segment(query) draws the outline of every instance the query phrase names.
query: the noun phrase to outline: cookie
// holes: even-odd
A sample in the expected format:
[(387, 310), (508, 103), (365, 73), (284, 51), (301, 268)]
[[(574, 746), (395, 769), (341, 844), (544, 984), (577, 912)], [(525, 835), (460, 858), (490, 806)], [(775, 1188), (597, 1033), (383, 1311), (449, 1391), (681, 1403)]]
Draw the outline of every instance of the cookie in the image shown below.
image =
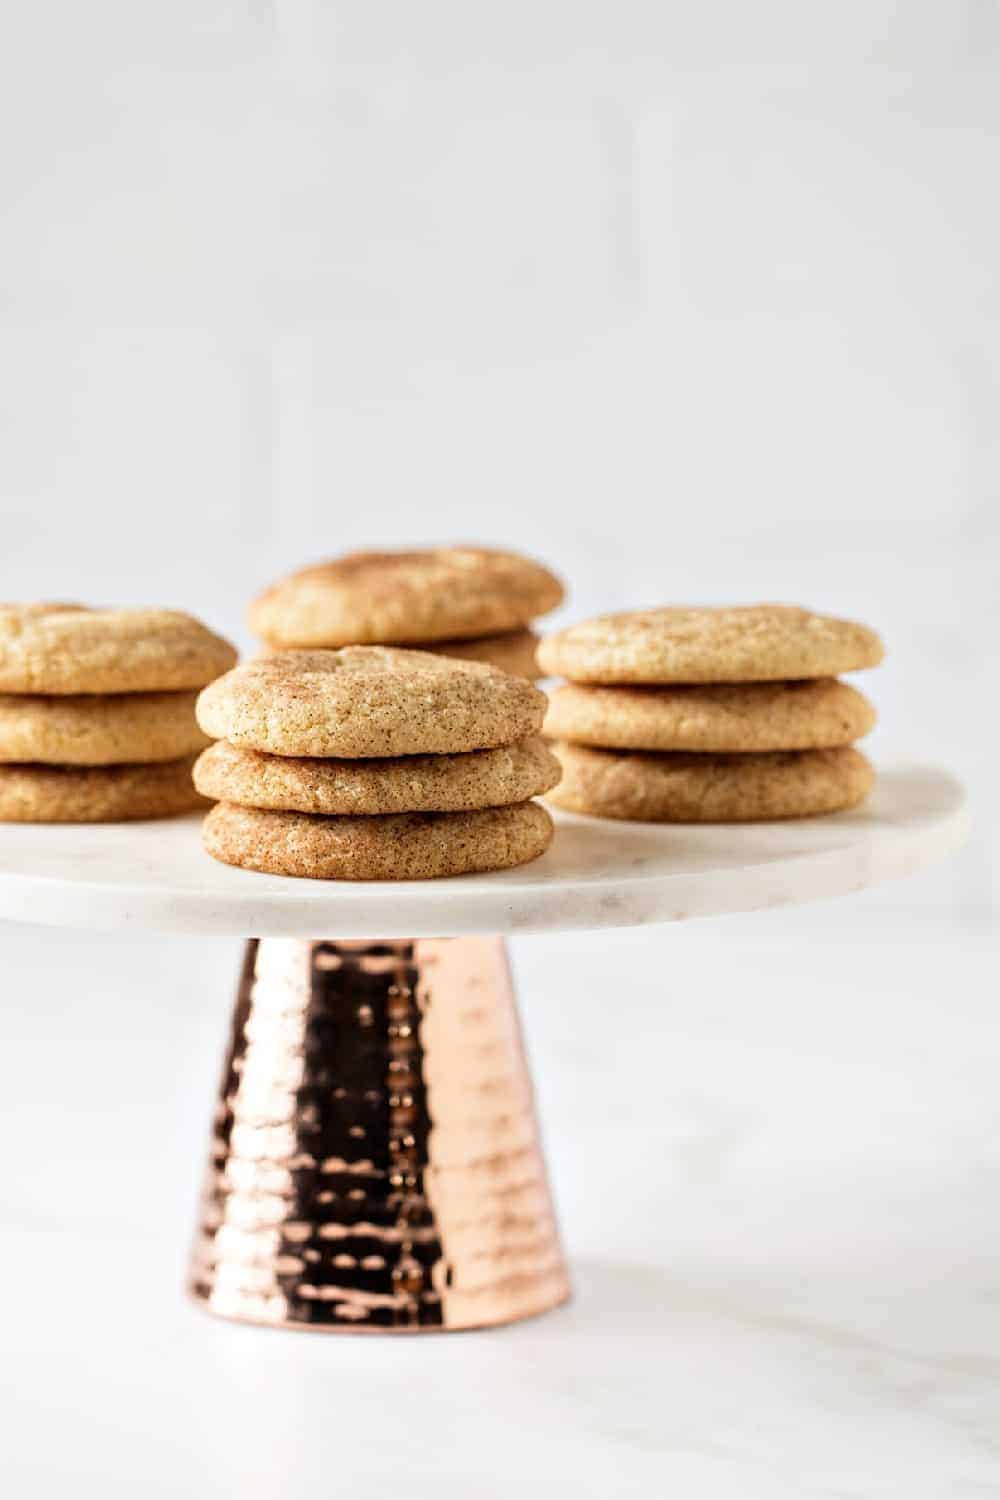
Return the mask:
[(874, 782), (874, 769), (861, 753), (851, 748), (725, 755), (676, 753), (659, 754), (594, 749), (560, 742), (554, 749), (563, 766), (563, 779), (548, 798), (557, 806), (575, 812), (609, 818), (684, 823), (763, 821), (831, 813), (857, 805), (867, 796)]
[(357, 644), (409, 644), (484, 636), (517, 629), (560, 604), (564, 590), (558, 579), (543, 565), (513, 553), (472, 547), (414, 551), (353, 553), (300, 571), (272, 586), (251, 605), (248, 619), (253, 633), (281, 648), (335, 647)]
[(437, 654), (465, 660), (484, 662), (514, 675), (536, 680), (540, 675), (536, 654), (540, 638), (532, 631), (527, 629), (465, 640), (451, 640), (434, 643), (432, 649)]
[(448, 659), (427, 652), (375, 647), (350, 647), (332, 651), (286, 652), (249, 661), (212, 683), (198, 698), (197, 721), (208, 735), (247, 748), (285, 756), (362, 758), (455, 753), (512, 744), (538, 732), (548, 700), (533, 684), (483, 664)]
[(153, 765), (120, 765), (84, 768), (69, 768), (24, 764), (0, 764), (0, 822), (47, 823), (112, 822), (165, 817), (203, 807), (205, 802), (195, 791), (192, 780), (193, 756)]
[(236, 649), (188, 614), (158, 609), (92, 610), (74, 606), (0, 606), (0, 692), (59, 695), (176, 691), (200, 688), (235, 664)]
[(287, 758), (239, 748), (221, 740), (203, 753), (195, 766), (194, 779), (197, 789), (211, 799), (255, 807), (330, 815), (382, 815), (413, 811), (448, 811), (480, 809), (523, 802), (554, 787), (561, 773), (559, 763), (543, 741), (535, 737), (509, 747), (450, 755), (425, 755), (363, 760)]
[(418, 880), (505, 869), (531, 860), (544, 853), (554, 832), (550, 815), (535, 802), (478, 811), (409, 813), (386, 816), (346, 817), (317, 817), (302, 813), (242, 807), (222, 802), (207, 815), (202, 836), (208, 853), (222, 862), (265, 873), (334, 880)]
[(201, 750), (209, 740), (198, 727), (195, 717), (196, 692), (71, 696), (45, 696), (21, 694), (0, 694), (0, 761), (90, 766), (175, 760)]
[(851, 744), (872, 730), (876, 715), (868, 699), (850, 685), (831, 678), (755, 684), (643, 687), (568, 685), (552, 693), (543, 729), (548, 737), (597, 747), (670, 751), (739, 752), (828, 748)]
[(602, 616), (570, 627), (543, 640), (537, 656), (543, 671), (579, 682), (614, 684), (679, 684), (764, 682), (829, 676), (878, 665), (884, 652), (879, 637), (866, 626), (817, 614), (789, 605), (759, 605), (727, 608), (667, 608)]

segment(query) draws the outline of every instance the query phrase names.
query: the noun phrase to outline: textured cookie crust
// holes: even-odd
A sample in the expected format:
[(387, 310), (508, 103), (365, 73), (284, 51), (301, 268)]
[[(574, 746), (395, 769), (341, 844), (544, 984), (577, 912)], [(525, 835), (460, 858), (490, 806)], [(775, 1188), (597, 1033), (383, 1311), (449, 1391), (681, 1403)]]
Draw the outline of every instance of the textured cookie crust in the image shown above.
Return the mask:
[(200, 688), (235, 664), (236, 649), (188, 614), (158, 609), (93, 610), (76, 607), (0, 606), (0, 692), (54, 695), (175, 691)]
[(875, 711), (866, 697), (848, 684), (830, 678), (775, 683), (657, 687), (614, 687), (568, 685), (552, 693), (543, 729), (548, 737), (596, 747), (648, 750), (739, 752), (839, 747), (850, 744), (870, 732), (875, 722)]
[(726, 608), (667, 608), (602, 616), (562, 630), (542, 641), (537, 657), (543, 670), (579, 682), (615, 684), (676, 684), (760, 682), (835, 676), (839, 673), (876, 666), (883, 658), (882, 642), (869, 627), (784, 605), (761, 605)]
[(328, 815), (383, 815), (414, 811), (447, 811), (472, 810), (521, 803), (554, 787), (562, 773), (558, 761), (541, 739), (534, 737), (513, 746), (454, 755), (425, 755), (363, 760), (288, 758), (238, 748), (221, 740), (203, 753), (195, 766), (194, 779), (197, 789), (211, 799), (247, 806)]
[(206, 851), (219, 861), (264, 873), (334, 880), (418, 880), (505, 869), (530, 861), (545, 852), (553, 833), (551, 817), (538, 803), (528, 802), (514, 806), (467, 812), (411, 813), (380, 817), (316, 817), (301, 813), (263, 810), (220, 803), (206, 817), (203, 834)]
[(182, 758), (202, 749), (209, 742), (195, 720), (195, 691), (168, 693), (68, 696), (0, 694), (0, 761), (89, 766), (167, 761)]
[(454, 753), (512, 744), (539, 732), (547, 701), (543, 693), (524, 679), (513, 677), (487, 665), (444, 658), (427, 652), (374, 647), (350, 647), (335, 651), (287, 652), (250, 661), (214, 682), (198, 697), (197, 716), (202, 728), (209, 736), (276, 755), (358, 758)]
[(618, 819), (687, 823), (763, 821), (831, 813), (855, 806), (867, 796), (874, 782), (874, 770), (862, 753), (850, 748), (734, 755), (649, 753), (602, 750), (561, 743), (553, 747), (563, 766), (563, 778), (548, 800), (573, 812)]
[(473, 547), (417, 551), (355, 553), (299, 571), (268, 589), (249, 608), (250, 629), (269, 643), (284, 648), (333, 647), (355, 644), (412, 644), (493, 634), (517, 629), (559, 605), (564, 595), (560, 581), (543, 565), (513, 553)]
[(193, 756), (160, 764), (74, 768), (32, 765), (0, 765), (0, 821), (32, 823), (70, 823), (111, 822), (166, 817), (205, 806), (203, 799), (196, 793), (192, 782)]
[(540, 675), (536, 654), (540, 638), (532, 631), (526, 629), (472, 639), (435, 642), (431, 648), (436, 654), (461, 659), (487, 663), (514, 675), (537, 681)]

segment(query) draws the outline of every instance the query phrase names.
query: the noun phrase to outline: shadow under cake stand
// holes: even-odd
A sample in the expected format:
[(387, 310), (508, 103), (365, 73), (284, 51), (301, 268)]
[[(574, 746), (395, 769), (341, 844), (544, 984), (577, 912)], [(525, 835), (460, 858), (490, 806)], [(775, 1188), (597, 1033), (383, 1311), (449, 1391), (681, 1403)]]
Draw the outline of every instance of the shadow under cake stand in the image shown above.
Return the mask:
[(223, 1317), (290, 1328), (392, 1332), (489, 1327), (540, 1313), (567, 1300), (569, 1283), (550, 1195), (507, 963), (505, 935), (641, 925), (772, 907), (845, 894), (910, 873), (954, 850), (964, 835), (963, 790), (946, 772), (902, 765), (882, 772), (866, 807), (832, 817), (753, 825), (651, 825), (558, 816), (558, 836), (544, 858), (509, 872), (426, 882), (352, 884), (265, 876), (219, 865), (201, 851), (199, 817), (144, 824), (0, 827), (0, 917), (52, 925), (254, 937), (248, 941), (213, 1127), (211, 1153), (189, 1284), (194, 1299)]

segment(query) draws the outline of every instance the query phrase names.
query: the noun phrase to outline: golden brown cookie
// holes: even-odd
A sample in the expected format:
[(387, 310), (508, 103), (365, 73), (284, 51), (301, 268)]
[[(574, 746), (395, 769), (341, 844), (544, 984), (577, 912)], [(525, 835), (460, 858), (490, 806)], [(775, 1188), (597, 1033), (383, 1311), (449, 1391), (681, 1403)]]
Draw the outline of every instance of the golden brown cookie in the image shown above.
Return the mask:
[(431, 649), (437, 654), (450, 657), (487, 663), (514, 675), (536, 680), (540, 677), (536, 654), (540, 638), (532, 631), (526, 629), (465, 640), (449, 640), (434, 643)]
[(281, 757), (238, 748), (222, 740), (202, 753), (193, 772), (196, 788), (210, 799), (256, 807), (331, 815), (383, 815), (403, 812), (473, 810), (523, 802), (552, 788), (561, 774), (559, 762), (540, 738), (533, 737), (512, 746), (453, 755), (418, 755), (387, 759), (349, 760)]
[(346, 817), (317, 817), (297, 812), (264, 810), (220, 803), (206, 817), (203, 834), (206, 852), (222, 862), (265, 873), (334, 880), (418, 880), (505, 869), (533, 860), (545, 851), (554, 833), (550, 816), (538, 803), (528, 802), (511, 806), (477, 811), (408, 813), (388, 816)]
[(721, 608), (665, 608), (603, 616), (572, 626), (543, 640), (537, 656), (545, 673), (562, 675), (576, 682), (615, 684), (677, 684), (762, 682), (831, 676), (877, 665), (883, 658), (882, 642), (869, 627), (782, 604)]
[(473, 547), (455, 547), (399, 552), (358, 552), (301, 570), (271, 587), (250, 606), (249, 623), (253, 632), (275, 646), (288, 648), (333, 647), (356, 644), (409, 644), (487, 635), (518, 629), (557, 606), (563, 598), (562, 584), (546, 567), (513, 553)]
[(113, 822), (166, 817), (205, 806), (192, 783), (193, 756), (178, 760), (151, 765), (118, 765), (86, 768), (15, 764), (0, 765), (0, 822), (49, 823)]
[(236, 662), (236, 649), (191, 616), (180, 612), (155, 609), (92, 609), (59, 605), (46, 608), (35, 606), (0, 606), (0, 692), (54, 695), (177, 691), (202, 687)]
[(278, 755), (359, 758), (455, 753), (515, 743), (539, 731), (547, 701), (544, 694), (530, 683), (483, 664), (448, 659), (429, 653), (371, 646), (343, 648), (335, 651), (287, 652), (246, 662), (205, 689), (198, 701), (198, 721), (207, 734), (243, 747)]
[(772, 683), (651, 687), (610, 687), (573, 684), (557, 689), (551, 696), (543, 729), (550, 738), (606, 748), (682, 751), (739, 752), (828, 748), (849, 744), (869, 733), (875, 723), (875, 711), (865, 695), (834, 678)]
[(175, 760), (201, 750), (209, 741), (195, 722), (196, 692), (71, 696), (46, 696), (22, 694), (0, 694), (0, 761), (92, 766)]
[(764, 821), (831, 813), (860, 804), (872, 788), (875, 772), (866, 758), (853, 748), (725, 755), (612, 751), (560, 743), (553, 747), (563, 766), (563, 779), (548, 799), (566, 810), (608, 818), (685, 823)]

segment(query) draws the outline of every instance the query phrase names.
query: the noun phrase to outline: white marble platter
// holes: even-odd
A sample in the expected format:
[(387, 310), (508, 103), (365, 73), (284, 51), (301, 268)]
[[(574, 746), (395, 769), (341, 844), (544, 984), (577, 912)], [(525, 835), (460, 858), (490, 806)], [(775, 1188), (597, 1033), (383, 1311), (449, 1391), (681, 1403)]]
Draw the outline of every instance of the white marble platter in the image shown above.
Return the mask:
[(428, 882), (348, 883), (274, 877), (231, 868), (212, 861), (201, 848), (198, 816), (137, 824), (72, 826), (0, 825), (0, 918), (76, 928), (145, 929), (196, 934), (319, 937), (407, 937), (623, 927), (778, 906), (841, 895), (913, 872), (950, 852), (962, 839), (966, 821), (963, 789), (947, 772), (914, 764), (884, 769), (866, 807), (833, 817), (757, 825), (663, 826), (560, 816), (557, 836), (546, 856), (524, 867), (504, 872)]

